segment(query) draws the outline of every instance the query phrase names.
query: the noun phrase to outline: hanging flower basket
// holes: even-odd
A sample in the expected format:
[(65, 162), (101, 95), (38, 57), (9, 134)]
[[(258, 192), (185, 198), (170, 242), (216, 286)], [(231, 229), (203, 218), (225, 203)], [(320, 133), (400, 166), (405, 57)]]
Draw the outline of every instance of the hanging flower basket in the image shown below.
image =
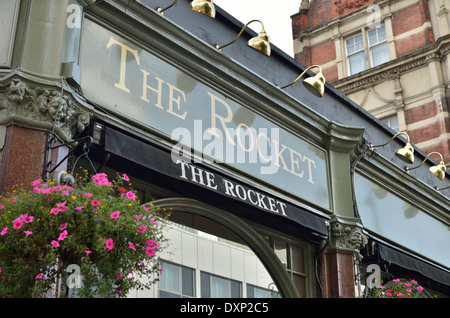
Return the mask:
[(0, 297), (42, 297), (54, 293), (59, 287), (58, 281), (62, 280), (70, 287), (75, 288), (78, 297), (123, 297), (132, 289), (149, 288), (154, 282), (160, 267), (158, 257), (166, 240), (162, 232), (165, 216), (157, 215), (154, 209), (142, 205), (130, 187), (129, 180), (126, 174), (118, 175), (115, 180), (109, 181), (106, 174), (100, 173), (90, 178), (82, 177), (74, 187), (44, 183), (40, 179), (32, 182), (32, 190), (16, 190), (4, 197), (0, 197)]
[(416, 281), (413, 279), (408, 280), (398, 278), (400, 279), (394, 279), (390, 281), (383, 285), (378, 286), (373, 288), (366, 293), (365, 298), (429, 298), (430, 296), (428, 292)]

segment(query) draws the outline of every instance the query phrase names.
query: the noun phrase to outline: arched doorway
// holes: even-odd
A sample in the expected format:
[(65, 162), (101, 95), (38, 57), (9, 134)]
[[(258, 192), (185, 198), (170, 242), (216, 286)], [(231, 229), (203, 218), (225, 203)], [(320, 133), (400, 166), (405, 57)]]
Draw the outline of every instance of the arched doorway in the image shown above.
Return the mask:
[(198, 230), (211, 235), (230, 241), (239, 242), (245, 244), (256, 255), (258, 259), (264, 266), (276, 286), (281, 296), (287, 298), (296, 298), (300, 296), (291, 279), (277, 256), (255, 229), (240, 218), (224, 210), (208, 205), (196, 200), (188, 198), (166, 198), (151, 202), (153, 206), (172, 211), (172, 215), (170, 219), (177, 224)]

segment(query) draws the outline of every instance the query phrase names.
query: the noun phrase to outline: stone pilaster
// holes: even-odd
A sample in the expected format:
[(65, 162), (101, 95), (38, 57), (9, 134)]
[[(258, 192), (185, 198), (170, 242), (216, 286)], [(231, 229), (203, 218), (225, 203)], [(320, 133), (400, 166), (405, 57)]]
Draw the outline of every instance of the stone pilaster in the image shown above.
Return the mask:
[(11, 191), (14, 185), (22, 185), (27, 186), (32, 181), (40, 177), (44, 177), (44, 171), (50, 161), (56, 164), (69, 151), (65, 146), (49, 151), (49, 140), (53, 138), (60, 143), (71, 141), (86, 128), (90, 121), (92, 111), (86, 104), (79, 101), (71, 88), (62, 82), (46, 81), (41, 78), (35, 78), (20, 72), (16, 72), (0, 80), (0, 126), (3, 132), (0, 136), (5, 139), (0, 142), (0, 193)]

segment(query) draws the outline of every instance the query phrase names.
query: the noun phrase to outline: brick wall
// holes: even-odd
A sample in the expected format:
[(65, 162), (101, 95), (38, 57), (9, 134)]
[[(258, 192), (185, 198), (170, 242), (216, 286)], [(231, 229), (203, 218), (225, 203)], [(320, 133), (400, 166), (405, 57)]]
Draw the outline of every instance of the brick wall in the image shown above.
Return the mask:
[(292, 17), (293, 32), (294, 38), (302, 31), (316, 27), (333, 19), (348, 14), (371, 4), (376, 0), (351, 0), (353, 1), (345, 0), (310, 0), (310, 8), (305, 12), (300, 12)]
[[(425, 153), (436, 152), (436, 151), (442, 154), (446, 162), (450, 162), (450, 144), (448, 138), (445, 137), (445, 134), (450, 133), (450, 120), (447, 116), (443, 116), (442, 112), (447, 110), (447, 105), (444, 98), (438, 105), (436, 102), (427, 103), (423, 105), (412, 108), (405, 111), (405, 120), (407, 125), (411, 125), (417, 123), (416, 126), (421, 125), (414, 129), (408, 129), (408, 134), (413, 144), (424, 144), (420, 147)], [(424, 124), (420, 125), (421, 120)]]
[[(399, 40), (395, 43), (397, 55), (399, 57), (409, 54), (421, 49), (430, 46), (435, 42), (431, 25), (423, 29), (421, 28), (426, 23), (431, 21), (428, 6), (425, 1), (421, 1), (407, 8), (393, 14), (392, 21), (393, 32), (394, 36), (398, 36), (408, 32), (415, 32), (408, 37)], [(419, 29), (416, 31), (413, 29)]]

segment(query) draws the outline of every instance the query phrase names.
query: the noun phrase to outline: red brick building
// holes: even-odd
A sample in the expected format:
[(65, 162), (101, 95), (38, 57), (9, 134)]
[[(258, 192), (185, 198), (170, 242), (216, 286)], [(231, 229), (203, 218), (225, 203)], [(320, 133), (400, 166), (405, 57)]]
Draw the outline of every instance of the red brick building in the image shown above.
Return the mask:
[[(427, 153), (439, 152), (448, 164), (450, 160), (449, 139), (448, 88), (450, 69), (448, 58), (450, 43), (449, 11), (450, 5), (448, 1), (436, 0), (303, 0), (298, 13), (292, 15), (295, 59), (305, 65), (321, 64), (326, 80), (376, 117), (382, 120), (394, 130), (405, 132), (410, 136), (411, 142)], [(435, 154), (431, 157), (439, 161), (439, 156)]]

